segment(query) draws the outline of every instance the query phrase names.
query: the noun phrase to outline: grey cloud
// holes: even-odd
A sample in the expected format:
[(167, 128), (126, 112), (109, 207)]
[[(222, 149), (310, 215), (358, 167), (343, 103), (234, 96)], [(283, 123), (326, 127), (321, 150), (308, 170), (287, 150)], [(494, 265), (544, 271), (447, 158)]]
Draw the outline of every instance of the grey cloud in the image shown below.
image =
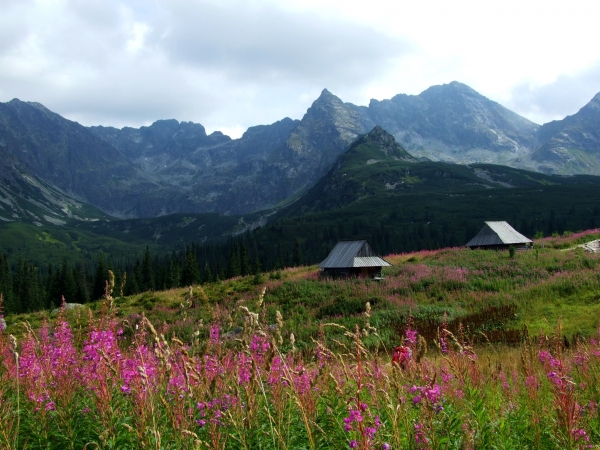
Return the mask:
[(402, 56), (410, 51), (408, 44), (367, 27), (340, 22), (326, 21), (312, 15), (294, 14), (271, 7), (256, 9), (241, 2), (236, 7), (211, 4), (174, 1), (169, 3), (171, 20), (166, 37), (155, 42), (177, 63), (215, 68), (233, 79), (262, 82), (294, 80), (325, 84), (332, 80), (338, 83), (363, 83), (374, 77), (393, 59)]
[[(101, 0), (68, 0), (45, 9), (37, 2), (23, 0), (4, 10), (0, 24), (0, 51), (0, 66), (11, 69), (0, 71), (0, 101), (7, 101), (15, 97), (28, 101), (38, 101), (60, 114), (89, 125), (137, 126), (165, 118), (196, 121), (212, 129), (222, 126), (248, 126), (272, 122), (287, 116), (299, 119), (310, 103), (306, 99), (307, 93), (315, 98), (324, 86), (337, 94), (355, 90), (377, 78), (392, 60), (411, 51), (407, 44), (366, 27), (304, 15), (297, 15), (272, 7), (253, 9), (240, 1), (237, 8), (214, 3), (171, 0), (164, 2)], [(132, 38), (133, 23), (140, 23), (148, 27), (145, 46), (137, 51), (127, 51), (127, 41)]]
[(13, 50), (17, 44), (21, 42), (27, 37), (28, 33), (27, 28), (23, 26), (23, 21), (18, 19), (27, 13), (28, 2), (24, 1), (21, 3), (17, 0), (10, 0), (2, 3), (2, 13), (0, 16), (0, 53), (9, 52)]
[(525, 116), (537, 118), (538, 123), (544, 123), (552, 120), (561, 119), (576, 112), (593, 98), (600, 90), (600, 61), (583, 71), (568, 76), (564, 75), (557, 78), (554, 82), (540, 86), (535, 86), (528, 82), (521, 83), (513, 88), (511, 94), (511, 99), (506, 106)]

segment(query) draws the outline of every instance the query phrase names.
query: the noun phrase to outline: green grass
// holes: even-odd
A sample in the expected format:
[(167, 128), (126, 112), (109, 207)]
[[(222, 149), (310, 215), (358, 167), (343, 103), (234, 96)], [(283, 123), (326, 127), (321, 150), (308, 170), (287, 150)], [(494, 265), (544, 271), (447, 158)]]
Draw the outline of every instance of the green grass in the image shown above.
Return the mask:
[[(451, 248), (439, 250), (386, 256), (393, 266), (384, 270), (385, 279), (380, 282), (361, 279), (339, 280), (320, 279), (316, 266), (293, 268), (256, 277), (243, 277), (194, 287), (192, 299), (185, 288), (145, 293), (116, 299), (117, 314), (121, 321), (137, 321), (142, 313), (156, 323), (165, 323), (170, 334), (186, 342), (193, 341), (195, 332), (206, 334), (206, 327), (197, 324), (219, 323), (224, 332), (234, 332), (244, 326), (242, 307), (257, 309), (261, 292), (265, 288), (263, 318), (267, 324), (275, 324), (277, 311), (283, 315), (285, 325), (282, 333), (295, 335), (299, 349), (309, 345), (320, 334), (323, 324), (332, 323), (351, 329), (370, 323), (378, 329), (384, 346), (392, 346), (403, 331), (408, 317), (412, 316), (415, 325), (428, 340), (436, 339), (439, 325), (446, 319), (450, 330), (457, 331), (460, 325), (474, 342), (517, 344), (525, 338), (524, 329), (528, 329), (530, 333), (551, 332), (560, 320), (566, 337), (589, 336), (595, 332), (600, 314), (600, 255), (584, 253), (581, 249), (567, 251), (550, 248), (519, 252), (511, 259), (508, 251), (491, 251)], [(23, 316), (10, 316), (6, 318), (10, 329), (25, 320), (38, 325), (48, 312)], [(346, 342), (347, 338), (333, 327), (326, 331), (327, 339)], [(560, 238), (565, 242), (579, 242), (580, 236)], [(371, 307), (370, 318), (364, 315), (367, 301)], [(91, 303), (90, 308), (98, 310), (98, 303)]]

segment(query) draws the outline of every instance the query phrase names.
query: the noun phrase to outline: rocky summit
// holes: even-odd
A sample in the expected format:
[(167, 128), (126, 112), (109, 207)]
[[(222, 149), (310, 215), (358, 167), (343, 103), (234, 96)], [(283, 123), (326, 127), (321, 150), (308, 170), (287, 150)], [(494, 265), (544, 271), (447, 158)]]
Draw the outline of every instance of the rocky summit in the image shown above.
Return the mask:
[(380, 125), (389, 132), (410, 152), (416, 156), (423, 156), (433, 160), (442, 160), (460, 163), (484, 162), (505, 164), (514, 158), (527, 153), (533, 142), (535, 133), (539, 126), (481, 95), (466, 85), (457, 82), (453, 82), (445, 85), (434, 86), (415, 96), (401, 94), (384, 101), (371, 100), (369, 107), (358, 107), (364, 127), (369, 129), (375, 125)]
[[(377, 127), (393, 136), (408, 157), (459, 163), (493, 163), (549, 173), (572, 174), (579, 173), (600, 174), (600, 96), (596, 97), (575, 115), (540, 126), (491, 101), (464, 84), (454, 82), (430, 88), (418, 95), (398, 95), (388, 100), (372, 100), (367, 107), (344, 102), (325, 88), (300, 121), (286, 118), (272, 124), (251, 127), (237, 140), (216, 132), (208, 135), (201, 124), (171, 120), (160, 120), (147, 127), (136, 128), (85, 127), (50, 111), (40, 104), (14, 100), (0, 104), (0, 150), (4, 163), (0, 179), (2, 202), (19, 197), (15, 186), (23, 186), (33, 180), (51, 190), (53, 198), (63, 196), (65, 202), (88, 203), (115, 217), (154, 217), (177, 212), (243, 214), (273, 207), (298, 197), (330, 170), (356, 139)], [(8, 219), (17, 212), (14, 208), (2, 216)]]

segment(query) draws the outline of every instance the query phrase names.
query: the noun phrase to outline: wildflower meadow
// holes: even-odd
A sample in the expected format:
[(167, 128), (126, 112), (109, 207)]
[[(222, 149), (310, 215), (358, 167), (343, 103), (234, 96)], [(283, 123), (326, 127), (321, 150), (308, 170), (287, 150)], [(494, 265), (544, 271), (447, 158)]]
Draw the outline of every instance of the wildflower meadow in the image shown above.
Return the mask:
[(457, 249), (389, 256), (394, 265), (380, 284), (359, 280), (318, 280), (314, 268), (291, 269), (260, 280), (242, 279), (168, 293), (113, 299), (110, 284), (104, 300), (90, 308), (67, 310), (66, 304), (54, 314), (5, 317), (0, 325), (0, 449), (141, 449), (488, 449), (576, 449), (600, 447), (600, 333), (589, 315), (596, 311), (600, 274), (595, 255), (550, 248), (509, 258), (507, 252), (474, 252)]

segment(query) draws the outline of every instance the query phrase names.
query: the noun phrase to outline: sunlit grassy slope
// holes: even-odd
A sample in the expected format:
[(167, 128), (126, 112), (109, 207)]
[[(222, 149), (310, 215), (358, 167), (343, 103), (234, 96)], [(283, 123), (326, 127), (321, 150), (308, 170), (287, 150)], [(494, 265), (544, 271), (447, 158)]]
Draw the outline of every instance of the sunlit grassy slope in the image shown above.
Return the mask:
[[(144, 314), (154, 323), (164, 324), (164, 332), (188, 342), (208, 335), (207, 324), (219, 323), (224, 333), (230, 332), (233, 338), (243, 326), (243, 307), (259, 312), (261, 320), (268, 325), (276, 323), (276, 312), (280, 310), (284, 321), (283, 334), (294, 333), (298, 347), (310, 346), (323, 323), (334, 323), (353, 329), (356, 324), (364, 328), (367, 321), (377, 330), (385, 345), (395, 346), (410, 314), (416, 329), (428, 339), (434, 340), (443, 321), (455, 331), (461, 323), (470, 339), (477, 343), (497, 343), (518, 344), (529, 334), (553, 331), (560, 320), (566, 336), (591, 335), (597, 327), (600, 316), (600, 255), (587, 253), (573, 245), (600, 237), (599, 229), (568, 236), (538, 240), (535, 250), (517, 252), (513, 260), (507, 251), (489, 251), (455, 248), (387, 256), (393, 267), (384, 270), (385, 280), (378, 282), (360, 279), (342, 280), (321, 280), (317, 266), (291, 268), (259, 276), (238, 278), (194, 287), (190, 298), (188, 288), (157, 292), (148, 292), (134, 296), (119, 298), (115, 289), (116, 304), (120, 321), (132, 327)], [(22, 323), (27, 320), (35, 327), (48, 313), (6, 317), (9, 328), (16, 333), (23, 332)], [(86, 313), (83, 309), (70, 312), (73, 320), (86, 322)], [(328, 327), (327, 335), (329, 339), (345, 340), (344, 334)], [(371, 308), (370, 317), (364, 315), (367, 301)], [(88, 307), (98, 310), (100, 303), (91, 303)], [(264, 288), (264, 301), (259, 306), (259, 297)]]

